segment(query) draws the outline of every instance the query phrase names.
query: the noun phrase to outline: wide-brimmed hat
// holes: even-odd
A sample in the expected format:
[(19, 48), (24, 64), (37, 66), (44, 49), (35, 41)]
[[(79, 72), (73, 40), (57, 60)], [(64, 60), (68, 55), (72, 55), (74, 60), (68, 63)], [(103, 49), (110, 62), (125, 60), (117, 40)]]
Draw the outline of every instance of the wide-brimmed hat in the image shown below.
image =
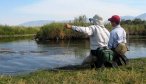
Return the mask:
[(93, 23), (94, 25), (98, 25), (102, 27), (104, 27), (104, 25), (103, 18), (100, 16), (96, 14), (96, 15), (93, 16), (93, 18), (89, 18), (89, 21), (93, 21)]

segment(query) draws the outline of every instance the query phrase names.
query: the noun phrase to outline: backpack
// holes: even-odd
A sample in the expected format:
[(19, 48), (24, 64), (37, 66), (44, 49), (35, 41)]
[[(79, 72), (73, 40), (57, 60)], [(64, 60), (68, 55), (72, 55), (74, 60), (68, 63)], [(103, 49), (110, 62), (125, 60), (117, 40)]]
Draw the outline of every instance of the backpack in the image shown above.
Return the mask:
[(98, 48), (96, 51), (96, 53), (94, 53), (97, 58), (97, 61), (95, 62), (95, 66), (98, 68), (102, 67), (103, 65), (107, 67), (112, 67), (113, 65), (112, 64), (114, 56), (115, 55), (113, 51), (112, 50), (105, 47), (101, 48)]
[(97, 54), (98, 54), (100, 58), (103, 58), (103, 61), (108, 62), (112, 62), (113, 61), (114, 53), (111, 49), (105, 48), (100, 48), (97, 50)]

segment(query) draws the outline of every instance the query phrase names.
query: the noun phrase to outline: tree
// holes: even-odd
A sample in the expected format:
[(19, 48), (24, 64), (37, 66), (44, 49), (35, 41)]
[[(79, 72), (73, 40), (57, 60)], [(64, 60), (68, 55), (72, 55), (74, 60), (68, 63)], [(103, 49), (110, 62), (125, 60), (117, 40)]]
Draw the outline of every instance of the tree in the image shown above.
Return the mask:
[(75, 24), (76, 22), (83, 23), (87, 23), (87, 19), (86, 15), (81, 15), (83, 16), (80, 16), (74, 19)]
[(144, 21), (140, 20), (142, 19), (137, 18), (132, 21), (134, 25), (135, 24), (144, 24)]

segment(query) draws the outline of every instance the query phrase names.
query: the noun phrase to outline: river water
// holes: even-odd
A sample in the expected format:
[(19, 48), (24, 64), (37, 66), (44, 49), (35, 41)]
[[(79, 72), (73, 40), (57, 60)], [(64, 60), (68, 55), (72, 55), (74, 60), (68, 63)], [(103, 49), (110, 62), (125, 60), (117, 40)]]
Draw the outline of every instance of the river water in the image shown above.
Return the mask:
[[(77, 65), (82, 63), (83, 59), (87, 56), (88, 56), (90, 50), (89, 45), (89, 41), (87, 40), (79, 40), (73, 41), (75, 40), (65, 41), (50, 41), (46, 43), (38, 43), (35, 41), (30, 39), (16, 40), (12, 40), (6, 39), (4, 40), (0, 39), (0, 74), (10, 74), (23, 73), (32, 72), (41, 69), (52, 69), (58, 67), (69, 65)], [(136, 58), (146, 57), (146, 40), (142, 39), (130, 39), (130, 40), (128, 43), (129, 50), (126, 54), (129, 59)]]

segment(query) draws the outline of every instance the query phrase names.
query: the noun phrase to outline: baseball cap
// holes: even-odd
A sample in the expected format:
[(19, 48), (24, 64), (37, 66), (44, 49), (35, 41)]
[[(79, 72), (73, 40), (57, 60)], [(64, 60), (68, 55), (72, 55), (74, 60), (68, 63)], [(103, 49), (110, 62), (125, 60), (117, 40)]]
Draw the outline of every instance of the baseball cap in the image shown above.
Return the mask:
[(120, 16), (116, 15), (113, 15), (112, 17), (108, 19), (108, 21), (115, 22), (120, 22)]

